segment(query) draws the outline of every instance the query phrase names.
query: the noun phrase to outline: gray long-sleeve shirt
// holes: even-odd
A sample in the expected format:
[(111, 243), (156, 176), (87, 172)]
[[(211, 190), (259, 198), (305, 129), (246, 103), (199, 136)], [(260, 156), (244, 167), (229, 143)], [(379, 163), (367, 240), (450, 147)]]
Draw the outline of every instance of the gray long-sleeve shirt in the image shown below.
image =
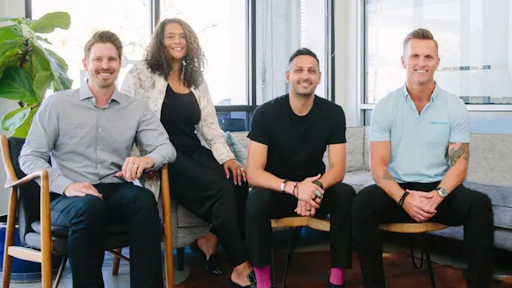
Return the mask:
[[(116, 90), (107, 105), (100, 109), (96, 106), (94, 96), (85, 81), (79, 89), (68, 90), (57, 93), (45, 99), (35, 116), (25, 144), (22, 149), (19, 159), (21, 169), (27, 174), (45, 169), (49, 172), (50, 191), (61, 194), (68, 185), (75, 182), (104, 183), (118, 183), (126, 181), (116, 176), (121, 170), (125, 159), (129, 156), (135, 140), (142, 147), (155, 162), (154, 168), (158, 168), (169, 162), (173, 162), (176, 157), (176, 150), (170, 142), (167, 133), (155, 114), (150, 109), (144, 101), (134, 97), (130, 97)], [(48, 163), (50, 156), (52, 166)]]

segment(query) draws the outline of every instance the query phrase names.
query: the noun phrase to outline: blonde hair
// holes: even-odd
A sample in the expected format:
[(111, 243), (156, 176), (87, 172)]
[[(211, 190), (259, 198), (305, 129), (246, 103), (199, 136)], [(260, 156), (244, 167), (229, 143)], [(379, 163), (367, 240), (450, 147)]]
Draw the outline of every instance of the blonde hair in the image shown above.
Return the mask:
[(430, 31), (424, 28), (419, 28), (410, 32), (406, 37), (403, 42), (404, 55), (409, 42), (413, 39), (427, 40), (431, 40), (434, 41), (436, 48), (436, 52), (438, 52), (438, 44), (433, 35)]

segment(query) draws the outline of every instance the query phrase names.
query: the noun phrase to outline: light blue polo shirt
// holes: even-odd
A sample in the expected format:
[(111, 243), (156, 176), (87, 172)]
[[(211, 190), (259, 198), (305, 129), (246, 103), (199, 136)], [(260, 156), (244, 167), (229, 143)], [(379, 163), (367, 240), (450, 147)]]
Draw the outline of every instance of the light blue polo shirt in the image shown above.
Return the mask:
[(410, 182), (428, 183), (441, 181), (443, 177), (449, 168), (448, 156), (447, 151), (449, 142), (458, 142), (469, 143), (470, 139), (469, 118), (469, 113), (462, 99), (441, 89), (437, 83), (428, 103), (420, 114), (418, 112), (404, 85), (381, 100), (373, 110), (371, 122), (370, 142), (377, 141), (391, 141), (391, 149), (389, 170), (399, 183)]

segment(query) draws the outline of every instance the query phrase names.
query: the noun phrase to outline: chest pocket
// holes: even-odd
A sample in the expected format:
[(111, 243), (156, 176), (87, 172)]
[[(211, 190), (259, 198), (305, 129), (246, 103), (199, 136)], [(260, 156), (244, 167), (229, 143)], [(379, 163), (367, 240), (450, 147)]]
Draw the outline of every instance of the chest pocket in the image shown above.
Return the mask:
[(425, 136), (427, 137), (426, 141), (430, 147), (434, 147), (436, 148), (446, 146), (448, 145), (450, 131), (450, 127), (448, 121), (430, 121), (425, 125), (426, 131)]

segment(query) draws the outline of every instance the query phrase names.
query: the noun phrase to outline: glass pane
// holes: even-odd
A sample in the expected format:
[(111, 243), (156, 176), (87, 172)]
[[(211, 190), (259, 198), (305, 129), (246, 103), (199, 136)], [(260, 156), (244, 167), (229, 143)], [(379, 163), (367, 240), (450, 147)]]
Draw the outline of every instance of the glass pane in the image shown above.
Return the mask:
[(232, 132), (239, 131), (248, 131), (249, 129), (248, 113), (243, 111), (238, 112), (217, 112), (217, 117), (220, 126), (222, 130), (226, 132), (228, 131)]
[(470, 129), (472, 133), (487, 134), (512, 134), (512, 112), (490, 112), (470, 111)]
[(400, 61), (403, 51), (403, 41), (407, 34), (414, 29), (422, 27), (430, 30), (439, 44), (440, 65), (435, 75), (436, 80), (442, 88), (461, 97), (469, 104), (512, 104), (512, 50), (510, 45), (512, 29), (512, 3), (507, 0), (454, 0), (450, 1), (436, 0), (370, 0), (366, 6), (366, 41), (365, 45), (366, 61), (365, 65), (366, 103), (376, 103), (388, 94), (404, 84), (406, 75)]
[(177, 17), (186, 21), (194, 30), (198, 37), (207, 61), (205, 72), (205, 78), (208, 84), (214, 105), (248, 105), (247, 50), (247, 25), (248, 19), (246, 9), (246, 1), (236, 0), (161, 0), (161, 19)]
[(294, 51), (302, 47), (307, 47), (317, 54), (320, 61), (320, 69), (323, 73), (321, 82), (314, 93), (322, 97), (327, 97), (328, 74), (326, 70), (327, 58), (326, 54), (328, 37), (327, 32), (327, 17), (329, 13), (326, 0), (289, 0), (285, 1), (257, 0), (256, 5), (256, 78), (257, 100), (258, 105), (272, 99), (288, 93), (288, 86), (285, 80), (285, 72), (288, 67), (288, 59)]
[(77, 88), (87, 76), (82, 64), (84, 46), (95, 31), (102, 30), (109, 30), (117, 34), (123, 43), (123, 67), (118, 78), (118, 88), (133, 64), (142, 58), (144, 50), (149, 43), (150, 33), (150, 0), (113, 0), (109, 1), (99, 0), (77, 1), (61, 0), (32, 0), (32, 10), (33, 18), (37, 19), (49, 12), (61, 11), (68, 12), (71, 18), (71, 27), (67, 30), (56, 29), (53, 33), (45, 35), (52, 44), (51, 49), (64, 58), (69, 66), (68, 74), (73, 81), (73, 88)]
[[(471, 133), (486, 134), (512, 134), (512, 112), (506, 111), (485, 111), (487, 112), (479, 111), (469, 111), (470, 119), (470, 129)], [(370, 121), (373, 110), (369, 109), (363, 110), (364, 116), (364, 126), (370, 126)]]

